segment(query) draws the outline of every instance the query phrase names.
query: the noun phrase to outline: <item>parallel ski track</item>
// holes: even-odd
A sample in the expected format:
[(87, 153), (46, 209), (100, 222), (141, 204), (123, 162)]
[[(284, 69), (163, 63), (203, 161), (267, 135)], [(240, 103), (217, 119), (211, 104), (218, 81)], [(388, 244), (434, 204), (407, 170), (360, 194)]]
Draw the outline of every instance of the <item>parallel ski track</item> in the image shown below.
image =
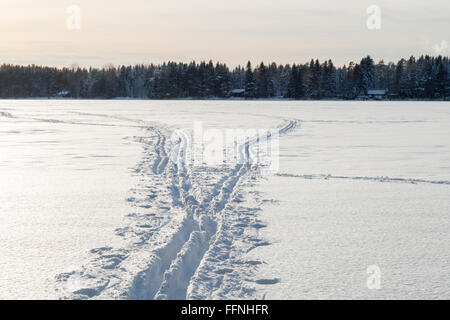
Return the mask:
[[(191, 171), (186, 165), (184, 159), (188, 139), (185, 135), (180, 134), (175, 160), (166, 174), (172, 181), (172, 191), (173, 203), (184, 208), (186, 215), (180, 226), (179, 230), (174, 234), (171, 241), (156, 252), (157, 258), (144, 270), (137, 275), (129, 294), (131, 299), (187, 299), (187, 289), (192, 278), (218, 232), (218, 227), (219, 216), (223, 209), (228, 205), (238, 183), (244, 175), (250, 171), (255, 164), (250, 163), (249, 159), (251, 146), (260, 142), (260, 138), (251, 139), (239, 147), (240, 156), (241, 158), (237, 165), (213, 187), (208, 197), (202, 200), (197, 197), (198, 191), (192, 184)], [(155, 128), (159, 138), (156, 147), (157, 156), (153, 168), (153, 174), (163, 174), (166, 169), (169, 160), (165, 148), (165, 139), (162, 133)], [(290, 121), (283, 127), (277, 130), (276, 134), (284, 134), (298, 127), (298, 121)], [(271, 138), (274, 133), (268, 133), (267, 139)]]
[[(238, 184), (247, 173), (259, 167), (259, 163), (252, 163), (252, 146), (262, 142), (261, 138), (250, 139), (239, 146), (239, 162), (232, 168), (226, 167), (210, 168), (200, 172), (186, 163), (185, 158), (189, 143), (189, 137), (180, 131), (178, 141), (168, 140), (167, 129), (155, 124), (144, 123), (138, 120), (133, 120), (148, 132), (149, 136), (137, 138), (144, 146), (145, 155), (142, 162), (137, 165), (136, 172), (142, 176), (141, 181), (132, 197), (128, 200), (137, 211), (128, 227), (118, 229), (118, 235), (124, 237), (135, 244), (120, 249), (102, 248), (92, 250), (94, 256), (92, 262), (81, 269), (82, 288), (68, 293), (66, 297), (78, 299), (98, 298), (103, 299), (189, 299), (188, 289), (196, 279), (195, 275), (203, 261), (207, 252), (213, 252), (215, 247), (220, 245), (223, 225), (228, 224), (225, 209), (233, 214), (233, 199), (239, 196)], [(262, 139), (271, 139), (274, 134), (280, 135), (292, 131), (299, 125), (299, 121), (286, 121), (286, 124), (268, 134)], [(62, 285), (73, 276), (73, 272), (56, 276)], [(147, 220), (148, 215), (154, 215), (156, 220)], [(160, 214), (152, 210), (164, 209)]]

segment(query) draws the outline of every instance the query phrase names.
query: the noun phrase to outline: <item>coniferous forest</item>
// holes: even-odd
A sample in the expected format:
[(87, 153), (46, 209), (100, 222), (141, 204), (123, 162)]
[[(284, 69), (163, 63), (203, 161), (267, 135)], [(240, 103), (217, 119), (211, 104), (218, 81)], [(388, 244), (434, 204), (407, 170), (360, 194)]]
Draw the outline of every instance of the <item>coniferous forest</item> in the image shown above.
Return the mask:
[(209, 62), (174, 63), (170, 62), (159, 65), (143, 65), (96, 68), (57, 68), (32, 65), (22, 66), (5, 64), (0, 66), (0, 98), (28, 98), (51, 97), (88, 98), (104, 98), (108, 99), (120, 97), (159, 99), (190, 98), (227, 98), (239, 96), (248, 99), (265, 98), (314, 99), (358, 99), (366, 97), (371, 90), (386, 90), (383, 99), (427, 99), (446, 100), (450, 99), (449, 57), (432, 57), (427, 55), (416, 58), (402, 59), (396, 63), (375, 62), (369, 55), (357, 63), (351, 63), (342, 67), (336, 67), (331, 60), (325, 61), (313, 60), (305, 64), (282, 65), (261, 63), (252, 67), (250, 62), (244, 67), (228, 68), (225, 64)]

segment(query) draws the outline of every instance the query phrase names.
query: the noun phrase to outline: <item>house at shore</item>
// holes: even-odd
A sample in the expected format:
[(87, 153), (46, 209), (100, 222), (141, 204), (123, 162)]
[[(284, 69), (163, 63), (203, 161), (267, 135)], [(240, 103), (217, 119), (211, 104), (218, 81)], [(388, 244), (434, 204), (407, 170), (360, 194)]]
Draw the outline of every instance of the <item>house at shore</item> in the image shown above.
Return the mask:
[(70, 95), (70, 91), (66, 90), (63, 90), (61, 91), (57, 93), (56, 92), (56, 97), (69, 97)]
[(376, 89), (371, 90), (368, 90), (367, 92), (367, 96), (369, 99), (378, 100), (382, 100), (387, 98), (387, 90), (381, 89)]
[(245, 89), (232, 89), (230, 93), (230, 97), (235, 97), (244, 98), (245, 96)]

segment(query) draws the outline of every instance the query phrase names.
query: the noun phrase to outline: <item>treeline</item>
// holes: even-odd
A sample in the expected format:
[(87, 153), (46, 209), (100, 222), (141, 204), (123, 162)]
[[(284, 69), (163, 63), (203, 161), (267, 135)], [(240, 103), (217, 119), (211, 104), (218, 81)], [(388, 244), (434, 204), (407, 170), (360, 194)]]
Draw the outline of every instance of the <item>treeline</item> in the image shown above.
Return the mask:
[(396, 63), (376, 62), (368, 55), (358, 63), (351, 62), (348, 66), (336, 67), (331, 60), (321, 62), (314, 60), (305, 64), (282, 65), (262, 63), (253, 68), (250, 62), (244, 67), (237, 67), (231, 70), (225, 64), (209, 62), (192, 62), (188, 64), (171, 62), (160, 65), (111, 66), (100, 69), (96, 68), (54, 68), (31, 65), (29, 66), (5, 65), (0, 66), (0, 98), (10, 98), (57, 97), (62, 96), (74, 98), (111, 98), (122, 97), (160, 99), (183, 98), (209, 98), (216, 97), (225, 98), (242, 94), (246, 98), (266, 98), (281, 97), (295, 99), (353, 99), (366, 95), (372, 89), (386, 89), (389, 97), (395, 99), (446, 99), (450, 98), (449, 58), (425, 56), (418, 58), (402, 59)]

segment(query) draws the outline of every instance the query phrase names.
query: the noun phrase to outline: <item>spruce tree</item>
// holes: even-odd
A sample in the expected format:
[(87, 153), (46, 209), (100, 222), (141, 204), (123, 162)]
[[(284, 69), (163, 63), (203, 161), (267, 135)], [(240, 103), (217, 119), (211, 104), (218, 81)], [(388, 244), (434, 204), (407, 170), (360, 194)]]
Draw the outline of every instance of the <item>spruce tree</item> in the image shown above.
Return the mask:
[(255, 86), (255, 79), (254, 74), (252, 70), (251, 62), (249, 61), (247, 64), (246, 72), (245, 77), (245, 97), (251, 99), (256, 97)]

